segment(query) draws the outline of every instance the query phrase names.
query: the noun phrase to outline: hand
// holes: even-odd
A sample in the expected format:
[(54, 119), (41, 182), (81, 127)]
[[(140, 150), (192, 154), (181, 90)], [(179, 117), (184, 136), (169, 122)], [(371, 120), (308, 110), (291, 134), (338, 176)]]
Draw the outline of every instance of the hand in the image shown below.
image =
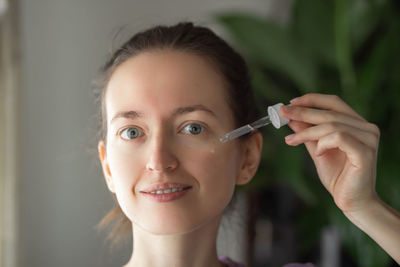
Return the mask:
[(344, 212), (351, 212), (363, 209), (378, 199), (375, 189), (377, 153), (378, 149), (380, 132), (377, 126), (368, 122), (358, 114), (340, 98), (334, 95), (307, 94), (291, 101), (291, 106), (283, 106), (280, 111), (281, 115), (291, 120), (289, 126), (295, 133), (285, 138), (287, 144), (294, 146), (304, 143), (314, 162), (320, 179), (322, 183), (332, 196), (337, 206)]

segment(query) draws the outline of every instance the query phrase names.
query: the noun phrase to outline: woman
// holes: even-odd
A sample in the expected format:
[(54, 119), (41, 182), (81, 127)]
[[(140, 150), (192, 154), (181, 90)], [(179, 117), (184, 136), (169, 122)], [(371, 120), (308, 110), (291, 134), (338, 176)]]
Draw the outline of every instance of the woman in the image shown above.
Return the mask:
[[(216, 251), (216, 238), (222, 214), (232, 199), (236, 185), (242, 185), (251, 181), (259, 165), (262, 146), (262, 136), (258, 131), (226, 143), (221, 143), (218, 138), (231, 130), (256, 120), (261, 116), (255, 106), (246, 64), (239, 54), (207, 28), (195, 26), (191, 23), (181, 23), (170, 27), (158, 26), (135, 35), (113, 54), (103, 67), (100, 82), (103, 125), (102, 137), (98, 144), (99, 155), (107, 185), (116, 198), (118, 207), (104, 221), (110, 221), (121, 212), (124, 219), (119, 224), (131, 227), (133, 238), (133, 253), (126, 267), (141, 266), (242, 266), (225, 257), (218, 257)], [(332, 196), (337, 205), (351, 221), (372, 237), (396, 260), (400, 260), (400, 215), (381, 201), (375, 191), (375, 177), (376, 159), (379, 140), (379, 129), (361, 117), (339, 98), (335, 96), (308, 94), (290, 101), (292, 105), (281, 108), (281, 115), (291, 120), (289, 124), (295, 134), (286, 137), (287, 144), (295, 146), (304, 143), (314, 161), (321, 181)]]

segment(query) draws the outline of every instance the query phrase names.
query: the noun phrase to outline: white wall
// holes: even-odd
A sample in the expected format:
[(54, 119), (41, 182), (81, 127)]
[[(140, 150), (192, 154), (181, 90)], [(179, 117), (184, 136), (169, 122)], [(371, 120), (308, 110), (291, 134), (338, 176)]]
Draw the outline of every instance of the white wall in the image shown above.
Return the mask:
[[(212, 12), (236, 8), (251, 10), (266, 15), (270, 0), (208, 0), (198, 1), (176, 0), (163, 1), (91, 0), (20, 0), (20, 29), (22, 72), (20, 107), (20, 169), (21, 177), (19, 186), (20, 196), (20, 266), (38, 267), (57, 266), (121, 266), (129, 257), (130, 247), (113, 254), (107, 253), (103, 243), (103, 238), (98, 236), (94, 227), (113, 205), (112, 199), (106, 188), (100, 167), (97, 161), (94, 140), (95, 135), (93, 119), (96, 109), (90, 87), (90, 83), (98, 68), (103, 62), (111, 46), (113, 36), (119, 27), (127, 25), (129, 34), (157, 23), (172, 23), (182, 19), (213, 25), (210, 16)], [(240, 251), (230, 251), (234, 258), (241, 259), (240, 248), (233, 248)]]

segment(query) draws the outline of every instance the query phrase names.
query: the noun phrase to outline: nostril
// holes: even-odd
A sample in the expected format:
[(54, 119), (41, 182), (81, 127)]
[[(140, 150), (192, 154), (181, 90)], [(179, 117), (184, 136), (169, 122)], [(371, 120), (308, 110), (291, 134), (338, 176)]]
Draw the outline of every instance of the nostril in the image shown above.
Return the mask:
[(167, 160), (164, 159), (163, 161), (158, 160), (158, 161), (153, 160), (149, 161), (146, 167), (149, 171), (170, 171), (176, 169), (177, 165), (178, 167), (178, 162), (176, 158), (175, 158), (172, 157)]
[(174, 169), (178, 166), (178, 160), (175, 156), (170, 146), (165, 143), (160, 142), (156, 142), (154, 147), (153, 148), (148, 150), (147, 158), (147, 162), (146, 166), (147, 170), (152, 171), (170, 171)]
[(172, 170), (176, 168), (176, 165), (159, 166), (154, 166), (148, 165), (147, 168), (148, 170), (153, 171), (168, 171)]

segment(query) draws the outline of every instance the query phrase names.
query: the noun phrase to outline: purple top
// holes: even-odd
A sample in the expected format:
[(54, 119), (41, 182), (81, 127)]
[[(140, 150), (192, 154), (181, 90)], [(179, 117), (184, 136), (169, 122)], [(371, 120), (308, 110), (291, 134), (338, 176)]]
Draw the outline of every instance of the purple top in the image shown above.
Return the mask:
[(245, 267), (244, 264), (242, 264), (235, 262), (228, 257), (224, 256), (220, 256), (218, 257), (221, 262), (226, 264), (230, 267)]
[[(245, 265), (240, 263), (238, 263), (232, 260), (228, 257), (224, 256), (220, 256), (218, 257), (220, 261), (226, 264), (230, 267), (245, 267)], [(315, 267), (315, 265), (310, 263), (301, 264), (297, 263), (291, 263), (283, 266), (284, 267)]]

